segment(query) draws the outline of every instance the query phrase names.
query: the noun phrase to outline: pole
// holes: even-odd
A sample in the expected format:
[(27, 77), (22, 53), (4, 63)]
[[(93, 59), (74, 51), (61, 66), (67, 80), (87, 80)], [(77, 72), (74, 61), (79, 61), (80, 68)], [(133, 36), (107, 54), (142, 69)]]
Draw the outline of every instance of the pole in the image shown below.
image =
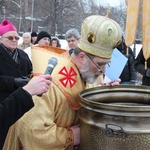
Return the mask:
[(31, 15), (31, 33), (33, 29), (33, 17), (34, 5), (34, 0), (32, 0), (32, 8), (31, 12), (32, 10)]
[(22, 13), (22, 0), (20, 0), (20, 10), (19, 23), (19, 34), (21, 29), (21, 25)]
[(136, 58), (136, 41), (135, 39), (133, 50), (134, 55)]

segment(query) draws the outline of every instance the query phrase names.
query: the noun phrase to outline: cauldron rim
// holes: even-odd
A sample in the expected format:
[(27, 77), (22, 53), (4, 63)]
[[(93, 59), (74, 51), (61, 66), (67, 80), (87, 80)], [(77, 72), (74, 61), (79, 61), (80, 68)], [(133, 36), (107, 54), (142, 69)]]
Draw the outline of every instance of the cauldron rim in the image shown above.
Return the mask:
[[(91, 88), (85, 90), (81, 92), (79, 96), (80, 96), (80, 103), (82, 107), (88, 107), (89, 105), (94, 108), (101, 109), (106, 109), (119, 111), (118, 110), (129, 112), (128, 111), (130, 112), (132, 108), (133, 113), (134, 112), (145, 112), (150, 111), (150, 105), (143, 106), (141, 105), (137, 106), (123, 105), (113, 104), (113, 105), (109, 103), (100, 102), (96, 102), (93, 100), (86, 98), (90, 95), (93, 95), (97, 93), (101, 94), (105, 92), (110, 92), (108, 93), (114, 92), (118, 92), (118, 91), (122, 92), (127, 91), (126, 93), (128, 94), (130, 92), (135, 92), (135, 94), (139, 92), (140, 94), (139, 96), (143, 98), (144, 103), (146, 103), (150, 104), (150, 88), (149, 86), (135, 85), (119, 85), (115, 86), (107, 86)], [(101, 99), (101, 97), (98, 98)], [(132, 99), (132, 94), (131, 97)], [(145, 95), (146, 94), (148, 95)], [(119, 95), (118, 96), (119, 98)]]

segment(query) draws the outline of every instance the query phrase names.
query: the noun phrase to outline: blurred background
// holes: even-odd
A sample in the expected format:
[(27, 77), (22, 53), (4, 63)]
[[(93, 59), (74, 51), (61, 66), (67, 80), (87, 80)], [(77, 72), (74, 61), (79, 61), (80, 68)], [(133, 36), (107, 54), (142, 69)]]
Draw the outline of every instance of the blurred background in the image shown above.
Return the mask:
[[(64, 35), (68, 30), (72, 28), (76, 28), (80, 33), (81, 24), (84, 19), (88, 16), (97, 14), (102, 15), (106, 15), (108, 8), (112, 9), (111, 10), (111, 14), (110, 12), (109, 18), (113, 19), (119, 23), (122, 28), (124, 34), (125, 30), (126, 18), (126, 8), (127, 8), (125, 0), (0, 0), (0, 20), (1, 22), (4, 18), (11, 20), (13, 23), (17, 28), (20, 35), (24, 32), (29, 32), (36, 31), (37, 33), (43, 30), (48, 31), (52, 36), (56, 36), (60, 39), (64, 39)], [(137, 35), (135, 43), (137, 44), (141, 44), (141, 28), (140, 30), (141, 17), (139, 17), (139, 26), (137, 31)], [(132, 45), (132, 49), (137, 48), (135, 47), (139, 45)]]
[(52, 34), (63, 34), (68, 30), (71, 28), (76, 28), (80, 31), (81, 24), (82, 22), (87, 16), (96, 14), (105, 15), (106, 15), (108, 7), (109, 8), (111, 8), (111, 12), (109, 16), (111, 18), (118, 22), (121, 26), (123, 30), (125, 30), (126, 14), (126, 5), (125, 0), (71, 0), (0, 0), (0, 20), (3, 20), (5, 18), (9, 19), (17, 26), (19, 33), (31, 31), (32, 32), (33, 30), (37, 32), (44, 30), (48, 31)]

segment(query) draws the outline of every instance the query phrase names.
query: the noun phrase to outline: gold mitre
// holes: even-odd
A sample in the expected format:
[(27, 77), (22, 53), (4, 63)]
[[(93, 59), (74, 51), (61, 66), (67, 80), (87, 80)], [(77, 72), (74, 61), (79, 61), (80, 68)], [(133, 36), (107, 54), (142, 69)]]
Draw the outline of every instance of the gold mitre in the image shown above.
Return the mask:
[(113, 20), (107, 17), (98, 15), (94, 15), (87, 17), (83, 22), (81, 28), (81, 38), (79, 42), (78, 47), (82, 50), (93, 55), (104, 58), (111, 58), (112, 56), (113, 49), (121, 42), (122, 32), (121, 28), (119, 24)]

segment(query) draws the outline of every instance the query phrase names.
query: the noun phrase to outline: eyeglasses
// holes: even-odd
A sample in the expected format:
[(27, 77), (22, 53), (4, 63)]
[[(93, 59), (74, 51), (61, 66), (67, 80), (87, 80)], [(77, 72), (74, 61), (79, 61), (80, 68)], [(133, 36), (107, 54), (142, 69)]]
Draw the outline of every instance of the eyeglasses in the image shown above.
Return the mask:
[(16, 40), (17, 40), (18, 42), (19, 38), (18, 36), (9, 36), (7, 37), (3, 36), (1, 37), (6, 38), (11, 41), (15, 39)]
[[(99, 66), (88, 54), (86, 54), (88, 57), (95, 65), (98, 69), (98, 71), (102, 73), (102, 69), (100, 68), (100, 64)], [(108, 68), (110, 67), (110, 63), (106, 63), (105, 67), (106, 65), (106, 68)]]

